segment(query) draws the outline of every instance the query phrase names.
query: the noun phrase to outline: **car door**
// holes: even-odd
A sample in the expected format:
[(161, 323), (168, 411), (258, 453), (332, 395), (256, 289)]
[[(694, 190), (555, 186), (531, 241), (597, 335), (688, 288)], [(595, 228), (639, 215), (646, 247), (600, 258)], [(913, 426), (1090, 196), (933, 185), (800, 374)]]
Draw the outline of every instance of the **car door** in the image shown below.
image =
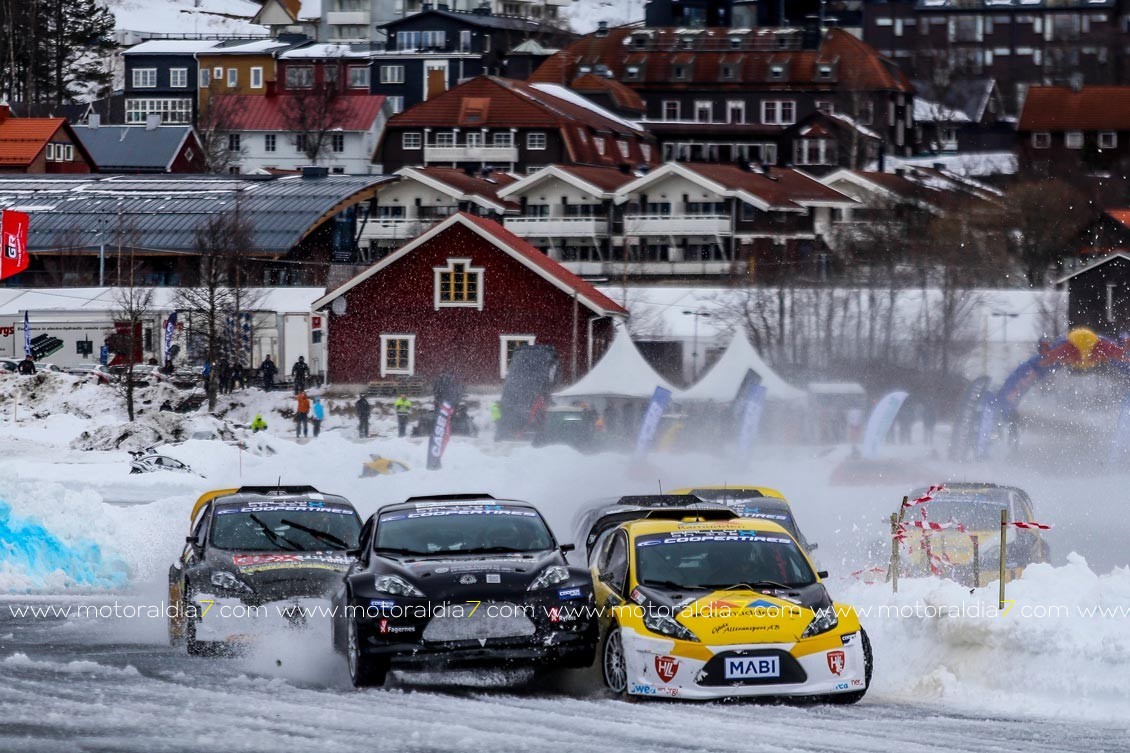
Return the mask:
[(625, 589), (627, 580), (629, 552), (626, 532), (619, 529), (607, 537), (593, 570), (595, 599), (599, 610), (602, 631), (612, 623), (614, 608), (625, 603), (626, 599)]

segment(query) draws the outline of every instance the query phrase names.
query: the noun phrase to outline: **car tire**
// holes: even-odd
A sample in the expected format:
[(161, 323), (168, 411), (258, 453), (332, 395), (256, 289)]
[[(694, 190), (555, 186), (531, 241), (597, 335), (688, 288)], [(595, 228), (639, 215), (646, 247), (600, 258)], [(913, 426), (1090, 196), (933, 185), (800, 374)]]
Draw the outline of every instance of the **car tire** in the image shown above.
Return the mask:
[(618, 625), (614, 624), (608, 630), (602, 645), (601, 654), (601, 661), (602, 677), (606, 687), (618, 698), (626, 698), (628, 686), (626, 662), (622, 640), (621, 631)]
[(864, 697), (871, 684), (873, 672), (873, 653), (871, 644), (866, 631), (861, 629), (861, 638), (864, 655), (865, 667), (865, 685), (863, 690), (847, 693), (841, 693), (827, 696), (826, 700), (830, 703), (840, 705), (849, 705), (857, 703)]
[(190, 615), (189, 608), (192, 592), (187, 580), (184, 586), (184, 592), (182, 604), (182, 608), (184, 615), (184, 639), (187, 653), (191, 656), (215, 656), (221, 653), (224, 646), (219, 642), (197, 640), (196, 633), (197, 620)]
[(360, 642), (356, 619), (347, 619), (346, 654), (348, 669), (353, 686), (357, 688), (368, 687), (379, 687), (384, 685), (389, 669), (388, 660), (378, 660), (367, 656), (360, 651)]

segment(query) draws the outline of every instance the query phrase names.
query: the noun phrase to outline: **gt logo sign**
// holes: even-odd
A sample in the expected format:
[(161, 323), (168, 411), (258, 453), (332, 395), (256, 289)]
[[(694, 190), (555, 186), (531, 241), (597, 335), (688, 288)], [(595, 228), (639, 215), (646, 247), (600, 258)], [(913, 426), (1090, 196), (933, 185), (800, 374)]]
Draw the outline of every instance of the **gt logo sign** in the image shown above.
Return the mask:
[(655, 656), (654, 661), (656, 672), (660, 679), (665, 683), (669, 683), (676, 675), (680, 666), (680, 662), (676, 658), (668, 656)]
[(827, 657), (827, 663), (830, 671), (835, 675), (840, 675), (844, 670), (846, 662), (846, 657), (843, 651), (836, 650), (828, 652)]

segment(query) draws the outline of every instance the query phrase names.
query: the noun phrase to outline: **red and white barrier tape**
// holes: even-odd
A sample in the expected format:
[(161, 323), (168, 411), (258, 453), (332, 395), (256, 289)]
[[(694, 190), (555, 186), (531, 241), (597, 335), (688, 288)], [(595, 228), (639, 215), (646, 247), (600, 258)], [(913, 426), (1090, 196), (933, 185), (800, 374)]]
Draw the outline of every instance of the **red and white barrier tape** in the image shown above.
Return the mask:
[(850, 577), (862, 580), (864, 575), (869, 574), (878, 574), (885, 575), (887, 572), (887, 568), (875, 567), (871, 567), (858, 570), (850, 573)]
[(1023, 529), (1051, 530), (1052, 526), (1034, 522), (1017, 521), (1007, 522), (1007, 525)]
[(897, 524), (896, 532), (893, 537), (900, 540), (905, 540), (908, 528), (917, 528), (932, 531), (951, 530), (949, 529), (957, 530), (961, 532), (967, 532), (966, 527), (962, 524), (951, 519), (950, 521), (942, 523), (930, 521), (907, 521)]
[(903, 507), (911, 507), (927, 503), (933, 499), (936, 493), (947, 490), (945, 484), (939, 484), (937, 485), (931, 485), (928, 489), (925, 494), (913, 500), (908, 500), (902, 504)]

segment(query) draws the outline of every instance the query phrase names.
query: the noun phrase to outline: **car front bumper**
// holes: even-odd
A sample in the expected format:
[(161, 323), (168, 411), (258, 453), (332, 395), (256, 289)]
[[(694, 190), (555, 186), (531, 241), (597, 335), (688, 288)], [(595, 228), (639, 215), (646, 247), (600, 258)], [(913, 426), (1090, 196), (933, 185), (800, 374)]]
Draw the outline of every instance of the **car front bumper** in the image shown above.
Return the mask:
[[(857, 632), (845, 643), (820, 641), (821, 649), (811, 651), (802, 643), (776, 643), (705, 646), (638, 632), (629, 628), (621, 628), (628, 683), (627, 691), (630, 695), (705, 700), (736, 697), (799, 697), (822, 696), (863, 691), (867, 685), (865, 659), (861, 635)], [(727, 659), (754, 660), (774, 656), (781, 671), (778, 677), (753, 679), (727, 679), (725, 669)]]

